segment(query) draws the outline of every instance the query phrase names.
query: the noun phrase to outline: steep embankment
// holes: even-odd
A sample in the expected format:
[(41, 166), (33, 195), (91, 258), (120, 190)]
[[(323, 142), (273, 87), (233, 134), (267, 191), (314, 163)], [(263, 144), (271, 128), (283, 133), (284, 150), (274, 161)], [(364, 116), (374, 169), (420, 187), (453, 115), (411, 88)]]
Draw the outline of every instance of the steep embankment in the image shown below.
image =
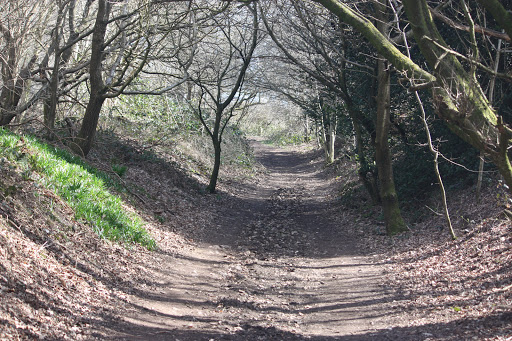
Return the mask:
[[(392, 240), (380, 234), (382, 228), (374, 219), (362, 217), (358, 211), (349, 209), (337, 198), (338, 183), (355, 170), (349, 165), (342, 169), (338, 180), (326, 174), (321, 162), (311, 151), (298, 147), (280, 149), (252, 141), (256, 156), (267, 169), (255, 179), (239, 183), (223, 181), (218, 195), (203, 194), (204, 179), (195, 175), (191, 177), (166, 159), (150, 158), (132, 146), (123, 181), (133, 195), (125, 195), (132, 204), (125, 207), (140, 213), (158, 246), (155, 252), (133, 245), (127, 247), (99, 239), (89, 227), (74, 219), (73, 211), (57, 196), (21, 175), (12, 163), (3, 163), (0, 229), (0, 339), (25, 339), (230, 340), (457, 340), (468, 338), (504, 340), (510, 337), (510, 296), (512, 242), (509, 223), (497, 218), (465, 228), (468, 232), (456, 242), (447, 242), (446, 232), (426, 228)], [(107, 154), (93, 153), (89, 161), (102, 169), (118, 151), (114, 149)]]

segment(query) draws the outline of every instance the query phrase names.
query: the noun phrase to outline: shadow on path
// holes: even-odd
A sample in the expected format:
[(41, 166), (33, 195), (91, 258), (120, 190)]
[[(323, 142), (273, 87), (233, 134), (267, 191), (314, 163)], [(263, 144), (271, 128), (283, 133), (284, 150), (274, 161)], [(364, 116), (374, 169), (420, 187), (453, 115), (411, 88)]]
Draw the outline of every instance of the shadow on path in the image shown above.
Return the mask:
[(310, 154), (291, 149), (280, 149), (252, 141), (256, 157), (267, 169), (257, 183), (241, 184), (236, 196), (230, 197), (225, 193), (219, 201), (218, 210), (212, 225), (197, 248), (176, 254), (162, 250), (156, 257), (160, 260), (148, 266), (153, 275), (147, 286), (134, 290), (129, 299), (131, 313), (111, 325), (113, 339), (144, 340), (387, 340), (392, 314), (391, 303), (400, 299), (390, 295), (379, 286), (383, 268), (361, 255), (349, 226), (340, 225), (336, 217), (340, 215), (332, 180), (323, 175), (321, 161), (312, 162)]

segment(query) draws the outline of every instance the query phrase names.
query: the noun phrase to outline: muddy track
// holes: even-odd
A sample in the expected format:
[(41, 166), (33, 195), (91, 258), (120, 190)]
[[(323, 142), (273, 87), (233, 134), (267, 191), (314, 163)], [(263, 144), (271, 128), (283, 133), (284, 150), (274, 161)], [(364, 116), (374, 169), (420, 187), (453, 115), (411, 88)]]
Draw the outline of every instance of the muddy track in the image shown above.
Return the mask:
[(344, 213), (340, 212), (334, 196), (321, 172), (321, 164), (310, 162), (310, 158), (295, 150), (278, 149), (252, 141), (256, 156), (268, 171), (257, 184), (247, 184), (240, 190), (235, 206), (220, 207), (215, 222), (215, 228), (210, 229), (209, 243), (204, 243), (177, 253), (160, 253), (154, 257), (154, 277), (147, 287), (135, 289), (127, 299), (132, 310), (119, 317), (111, 329), (110, 339), (143, 340), (382, 340), (397, 339), (391, 328), (393, 315), (391, 294), (379, 285), (383, 274), (383, 267), (360, 254), (357, 240), (351, 232), (350, 220), (340, 218)]

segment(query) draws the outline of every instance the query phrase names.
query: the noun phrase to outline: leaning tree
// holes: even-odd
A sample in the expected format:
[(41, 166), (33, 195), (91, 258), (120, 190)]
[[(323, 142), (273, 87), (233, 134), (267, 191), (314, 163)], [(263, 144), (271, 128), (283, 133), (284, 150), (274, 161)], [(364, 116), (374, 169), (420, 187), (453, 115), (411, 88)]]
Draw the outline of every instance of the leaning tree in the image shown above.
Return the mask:
[[(315, 0), (363, 35), (376, 50), (411, 81), (411, 90), (430, 89), (434, 106), (437, 114), (454, 133), (486, 155), (496, 165), (508, 186), (512, 189), (512, 168), (509, 157), (508, 150), (512, 140), (512, 130), (502, 117), (498, 116), (483, 90), (479, 79), (474, 76), (472, 65), (476, 65), (478, 69), (506, 79), (511, 79), (510, 75), (497, 73), (470, 56), (466, 56), (447, 44), (432, 16), (432, 11), (426, 0), (405, 0), (401, 1), (415, 41), (421, 53), (421, 57), (426, 61), (428, 66), (424, 67), (421, 61), (410, 58), (405, 54), (391, 41), (377, 29), (370, 19), (372, 15), (357, 10), (341, 0)], [(512, 16), (498, 0), (480, 0), (478, 1), (510, 38), (512, 34)]]

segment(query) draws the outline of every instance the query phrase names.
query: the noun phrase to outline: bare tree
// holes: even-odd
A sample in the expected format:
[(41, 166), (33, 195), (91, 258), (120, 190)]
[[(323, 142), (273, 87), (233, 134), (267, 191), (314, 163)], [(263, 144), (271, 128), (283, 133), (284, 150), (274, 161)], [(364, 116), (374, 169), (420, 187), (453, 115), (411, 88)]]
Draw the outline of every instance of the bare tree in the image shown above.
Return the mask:
[(30, 1), (8, 0), (0, 4), (0, 60), (1, 70), (0, 109), (0, 126), (9, 124), (13, 118), (34, 103), (36, 99), (40, 97), (41, 91), (33, 94), (31, 99), (29, 94), (24, 102), (23, 98), (30, 86), (30, 81), (34, 78), (33, 69), (37, 66), (38, 58), (49, 37), (45, 32), (45, 26), (50, 21), (53, 9), (53, 3), (49, 1)]
[(259, 20), (255, 2), (236, 7), (232, 6), (211, 17), (210, 25), (202, 27), (207, 33), (194, 48), (194, 52), (186, 63), (181, 62), (181, 66), (198, 89), (197, 98), (192, 97), (190, 102), (197, 114), (199, 119), (210, 137), (214, 148), (214, 163), (208, 187), (209, 192), (214, 193), (216, 189), (221, 161), (222, 140), (224, 131), (231, 119), (236, 115), (238, 110), (249, 104), (254, 97), (244, 86), (252, 59), (259, 40)]
[[(383, 211), (385, 219), (387, 234), (392, 235), (408, 230), (401, 214), (393, 175), (392, 158), (388, 140), (389, 136), (390, 122), (390, 76), (391, 72), (389, 63), (384, 59), (380, 58), (377, 63), (377, 74), (378, 90), (376, 98), (377, 105), (376, 118), (375, 156), (380, 184), (380, 189)], [(390, 29), (388, 22), (387, 0), (374, 0), (376, 11), (376, 25), (378, 29), (384, 36), (388, 36)]]

